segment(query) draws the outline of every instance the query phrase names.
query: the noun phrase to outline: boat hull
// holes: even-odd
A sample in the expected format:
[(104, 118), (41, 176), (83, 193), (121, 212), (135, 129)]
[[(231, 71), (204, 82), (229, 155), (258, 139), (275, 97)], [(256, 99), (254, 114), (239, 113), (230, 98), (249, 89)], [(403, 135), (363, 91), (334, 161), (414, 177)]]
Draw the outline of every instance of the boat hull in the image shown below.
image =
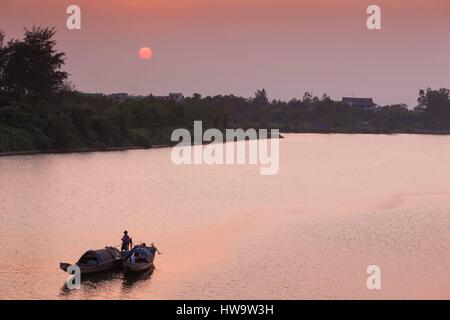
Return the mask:
[(144, 262), (132, 263), (128, 261), (127, 261), (123, 263), (123, 268), (125, 273), (134, 273), (146, 271), (153, 268), (153, 261), (151, 262)]
[[(79, 267), (82, 275), (99, 273), (117, 270), (122, 267), (123, 261), (123, 256), (121, 252), (114, 248), (110, 247), (106, 247), (105, 249), (95, 250), (96, 251), (90, 250), (85, 253), (75, 265)], [(82, 258), (87, 255), (89, 259), (97, 258), (97, 263), (93, 264), (85, 263), (86, 259)], [(63, 271), (67, 272), (67, 270), (71, 264), (67, 263), (60, 263), (60, 267)]]
[[(122, 260), (118, 260), (116, 261), (112, 261), (105, 263), (101, 265), (92, 265), (94, 266), (76, 264), (74, 265), (79, 267), (82, 275), (85, 274), (92, 274), (105, 272), (117, 270), (121, 268), (122, 264)], [(65, 263), (60, 263), (60, 267), (63, 271), (67, 272), (68, 267), (72, 265)]]

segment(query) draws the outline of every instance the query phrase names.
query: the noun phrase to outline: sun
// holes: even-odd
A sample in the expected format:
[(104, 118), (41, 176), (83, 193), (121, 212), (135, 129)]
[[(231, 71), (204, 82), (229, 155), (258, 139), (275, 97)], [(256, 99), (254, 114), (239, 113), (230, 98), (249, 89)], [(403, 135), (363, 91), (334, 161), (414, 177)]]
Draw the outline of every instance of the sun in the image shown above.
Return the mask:
[(142, 60), (148, 60), (152, 58), (153, 54), (153, 52), (151, 48), (147, 47), (142, 47), (139, 52), (139, 55)]

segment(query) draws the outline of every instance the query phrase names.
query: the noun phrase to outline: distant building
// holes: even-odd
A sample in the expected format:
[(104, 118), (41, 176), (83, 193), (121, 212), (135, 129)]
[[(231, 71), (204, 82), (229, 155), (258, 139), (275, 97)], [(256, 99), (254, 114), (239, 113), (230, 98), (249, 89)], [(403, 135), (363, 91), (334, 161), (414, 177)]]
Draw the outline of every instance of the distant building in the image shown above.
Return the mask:
[(342, 102), (350, 106), (352, 106), (370, 109), (371, 108), (375, 108), (377, 105), (374, 103), (372, 98), (359, 98), (347, 97), (343, 97), (342, 100)]
[(161, 99), (178, 103), (180, 103), (184, 102), (185, 98), (183, 94), (181, 93), (169, 93), (169, 95), (167, 96), (157, 96), (157, 98)]
[(123, 102), (124, 101), (128, 100), (130, 96), (129, 95), (128, 93), (113, 93), (108, 96), (115, 100)]
[(169, 97), (168, 95), (169, 100), (179, 103), (183, 102), (184, 100), (184, 95), (181, 93), (169, 93)]

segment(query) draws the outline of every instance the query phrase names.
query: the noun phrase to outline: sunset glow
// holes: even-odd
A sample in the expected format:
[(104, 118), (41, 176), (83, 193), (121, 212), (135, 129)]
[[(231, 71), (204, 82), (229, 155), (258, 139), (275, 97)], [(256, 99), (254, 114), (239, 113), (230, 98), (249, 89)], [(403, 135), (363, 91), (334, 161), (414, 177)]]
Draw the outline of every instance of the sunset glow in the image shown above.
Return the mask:
[[(382, 30), (371, 32), (366, 27), (368, 1), (356, 0), (329, 1), (305, 0), (268, 0), (214, 1), (214, 6), (203, 0), (184, 1), (180, 0), (158, 1), (131, 0), (95, 1), (80, 0), (76, 2), (82, 10), (82, 29), (74, 31), (66, 29), (66, 8), (72, 2), (52, 0), (33, 1), (18, 0), (2, 2), (0, 13), (1, 29), (10, 37), (20, 37), (24, 26), (29, 27), (33, 24), (55, 26), (58, 31), (56, 38), (59, 49), (67, 53), (68, 61), (66, 67), (79, 89), (106, 92), (125, 91), (136, 94), (147, 94), (151, 87), (152, 93), (162, 95), (174, 90), (189, 94), (197, 92), (207, 96), (226, 92), (249, 97), (257, 87), (265, 87), (272, 98), (283, 99), (301, 98), (307, 89), (319, 94), (326, 93), (337, 100), (345, 96), (374, 96), (379, 104), (406, 103), (411, 107), (415, 107), (417, 91), (422, 86), (442, 87), (448, 85), (450, 43), (448, 37), (450, 26), (449, 12), (450, 4), (449, 0), (407, 1), (378, 0), (376, 4), (382, 8)], [(154, 59), (152, 51), (140, 55), (140, 47), (148, 47), (154, 50), (158, 46), (158, 64), (154, 66), (151, 74), (142, 69), (140, 62)], [(132, 58), (121, 60), (121, 65), (115, 65), (116, 61), (131, 51)], [(177, 77), (176, 84), (169, 78), (175, 73)], [(213, 75), (219, 75), (214, 82), (209, 79)], [(422, 77), (432, 80), (420, 81)]]

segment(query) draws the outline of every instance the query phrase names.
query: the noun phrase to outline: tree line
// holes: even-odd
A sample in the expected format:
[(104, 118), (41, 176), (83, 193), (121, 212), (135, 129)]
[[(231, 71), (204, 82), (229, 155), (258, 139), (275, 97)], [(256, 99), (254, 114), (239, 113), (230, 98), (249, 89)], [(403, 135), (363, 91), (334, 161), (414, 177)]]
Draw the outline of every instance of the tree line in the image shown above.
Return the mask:
[(128, 98), (122, 101), (106, 95), (78, 92), (68, 80), (68, 74), (63, 70), (66, 54), (56, 51), (55, 28), (34, 27), (25, 31), (23, 39), (14, 39), (6, 42), (4, 33), (0, 31), (0, 152), (39, 151), (150, 147), (157, 145), (170, 145), (171, 132), (178, 127), (192, 128), (194, 120), (203, 120), (203, 128), (268, 128), (279, 128), (281, 132), (348, 133), (450, 133), (450, 102), (448, 89), (434, 90), (430, 88), (419, 92), (417, 107), (411, 110), (402, 105), (389, 105), (370, 110), (334, 101), (327, 95), (318, 97), (309, 92), (305, 92), (302, 99), (294, 99), (290, 101), (270, 100), (265, 89), (259, 90), (250, 99), (232, 95), (202, 96), (198, 93), (186, 99), (182, 103), (152, 96)]

